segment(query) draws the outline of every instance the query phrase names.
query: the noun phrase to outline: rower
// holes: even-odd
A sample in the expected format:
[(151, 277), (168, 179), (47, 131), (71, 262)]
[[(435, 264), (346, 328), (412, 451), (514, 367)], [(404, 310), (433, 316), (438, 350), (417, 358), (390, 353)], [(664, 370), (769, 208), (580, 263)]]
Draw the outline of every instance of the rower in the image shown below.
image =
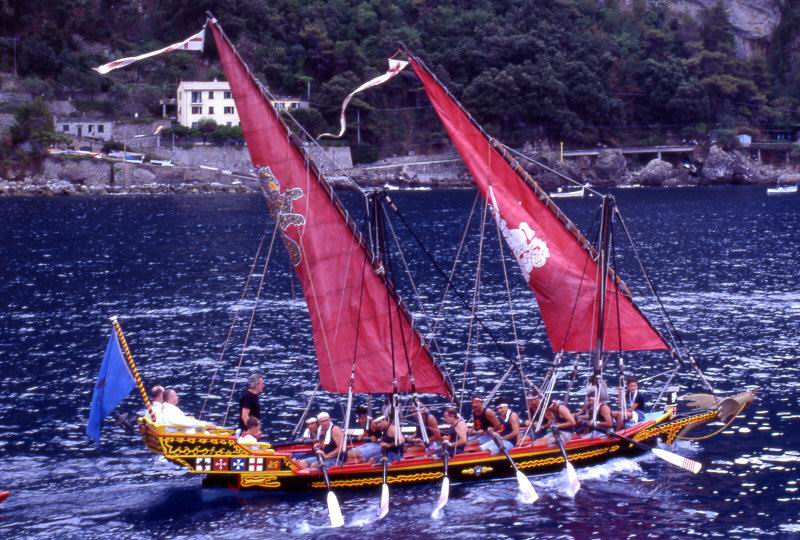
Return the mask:
[(485, 407), (482, 397), (476, 396), (471, 401), (473, 426), (469, 433), (470, 436), (468, 440), (480, 446), (492, 441), (492, 437), (487, 432), (488, 428), (492, 428), (495, 432), (501, 430), (501, 425), (494, 411)]
[[(337, 465), (341, 446), (344, 440), (344, 433), (342, 428), (333, 424), (332, 420), (327, 412), (320, 412), (317, 417), (320, 427), (320, 439), (314, 448), (316, 455), (322, 458), (326, 467)], [(321, 466), (319, 460), (315, 457), (304, 458), (293, 462), (299, 468), (318, 468)]]
[(403, 458), (404, 447), (401, 436), (399, 439), (401, 442), (397, 444), (397, 426), (390, 423), (387, 417), (383, 416), (376, 420), (377, 426), (382, 432), (380, 440), (380, 450), (387, 459), (388, 465)]
[(624, 417), (619, 410), (613, 413), (617, 426), (617, 431), (628, 425), (632, 425), (644, 421), (644, 417), (646, 404), (644, 397), (639, 391), (638, 382), (636, 378), (632, 376), (627, 379), (626, 385), (627, 389), (625, 396), (626, 406)]
[(361, 441), (363, 444), (352, 449), (347, 452), (347, 463), (362, 463), (375, 462), (381, 453), (381, 447), (379, 443), (382, 432), (378, 424), (378, 419), (373, 419), (368, 416), (368, 408), (360, 405), (356, 410), (356, 424), (362, 428), (362, 434), (356, 437), (356, 441)]
[(424, 439), (422, 435), (422, 426), (417, 424), (415, 433), (411, 436), (407, 437), (406, 441), (413, 444), (405, 449), (410, 452), (417, 452), (427, 450), (436, 450), (443, 437), (440, 431), (436, 417), (430, 413), (427, 407), (420, 405), (416, 405), (411, 408), (412, 417), (418, 420), (417, 407), (419, 407), (419, 416), (421, 416), (428, 441), (427, 447), (425, 446)]
[(501, 430), (498, 430), (498, 434), (503, 442), (507, 449), (512, 449), (519, 436), (520, 430), (520, 426), (519, 415), (511, 410), (507, 403), (501, 403), (497, 408), (497, 413), (501, 426)]
[[(545, 417), (546, 421), (543, 427), (550, 431), (555, 425), (558, 436), (562, 443), (565, 443), (574, 437), (574, 429), (577, 423), (575, 418), (572, 414), (567, 405), (556, 400), (552, 400), (546, 411)], [(533, 446), (541, 445), (554, 446), (556, 442), (554, 434), (551, 432), (540, 438), (534, 439)]]
[(444, 435), (444, 439), (450, 444), (448, 450), (454, 457), (459, 451), (460, 448), (462, 453), (467, 445), (467, 428), (466, 423), (460, 416), (455, 409), (451, 407), (446, 407), (443, 412), (443, 421), (450, 426)]
[(598, 401), (597, 416), (594, 418), (595, 398), (597, 390), (594, 386), (587, 387), (586, 399), (583, 406), (576, 416), (578, 423), (578, 432), (583, 435), (587, 435), (591, 437), (601, 436), (614, 425), (610, 407), (601, 397)]
[(303, 433), (301, 438), (301, 442), (305, 444), (312, 444), (319, 440), (319, 425), (317, 417), (311, 417), (306, 420), (306, 427)]

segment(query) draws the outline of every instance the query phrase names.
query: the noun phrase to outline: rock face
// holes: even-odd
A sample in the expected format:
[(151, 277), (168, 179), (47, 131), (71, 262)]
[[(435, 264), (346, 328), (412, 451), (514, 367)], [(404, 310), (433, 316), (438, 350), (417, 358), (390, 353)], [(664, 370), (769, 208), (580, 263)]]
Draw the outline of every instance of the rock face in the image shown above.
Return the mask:
[(594, 164), (594, 169), (597, 176), (596, 184), (601, 185), (617, 185), (626, 182), (629, 178), (629, 174), (627, 168), (627, 162), (621, 151), (617, 149), (605, 149), (600, 151)]
[(718, 145), (713, 145), (710, 149), (703, 164), (701, 176), (704, 184), (717, 184), (728, 183), (733, 176), (734, 159), (732, 155), (723, 151)]
[[(782, 3), (793, 2), (797, 0), (722, 0), (726, 8), (729, 19), (736, 32), (737, 51), (743, 56), (748, 56), (757, 48), (765, 46), (767, 41), (781, 20)], [(693, 18), (698, 19), (701, 11), (715, 5), (718, 0), (673, 0), (668, 3), (671, 10), (687, 14)], [(661, 0), (648, 0), (652, 3)]]
[(674, 168), (671, 163), (658, 159), (654, 159), (648, 163), (642, 171), (634, 177), (634, 182), (644, 186), (660, 186), (672, 175)]

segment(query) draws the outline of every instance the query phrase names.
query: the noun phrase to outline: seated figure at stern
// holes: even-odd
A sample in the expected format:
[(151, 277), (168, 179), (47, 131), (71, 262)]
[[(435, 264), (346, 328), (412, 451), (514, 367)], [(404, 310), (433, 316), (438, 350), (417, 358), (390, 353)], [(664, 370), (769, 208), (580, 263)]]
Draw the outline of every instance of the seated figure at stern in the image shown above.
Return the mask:
[(154, 385), (150, 391), (151, 408), (155, 417), (155, 423), (162, 423), (161, 418), (163, 414), (164, 392), (164, 387), (159, 385)]
[(646, 420), (644, 416), (646, 404), (643, 394), (639, 390), (637, 378), (630, 376), (626, 382), (626, 390), (625, 397), (626, 409), (624, 414), (620, 411), (613, 412), (613, 415), (616, 422), (616, 429), (619, 430), (626, 426), (632, 425)]
[(332, 420), (327, 412), (320, 412), (317, 416), (320, 427), (320, 439), (314, 446), (315, 454), (314, 456), (299, 460), (293, 460), (293, 464), (302, 469), (313, 468), (311, 469), (320, 468), (320, 457), (327, 468), (338, 464), (341, 452), (340, 451), (344, 441), (344, 433), (342, 428), (333, 424)]
[(257, 443), (262, 434), (260, 428), (260, 420), (254, 416), (250, 416), (248, 419), (245, 430), (238, 439), (238, 444), (252, 444)]
[[(438, 422), (435, 416), (429, 412), (428, 408), (421, 405), (412, 406), (411, 413), (411, 419), (417, 424), (415, 434), (406, 437), (406, 442), (411, 444), (405, 448), (410, 452), (433, 451), (437, 449), (443, 438), (442, 434), (439, 429)], [(428, 442), (426, 447), (422, 433), (422, 428), (419, 424), (420, 416), (427, 436)], [(419, 407), (419, 412), (416, 408)]]
[(301, 442), (305, 444), (313, 444), (319, 440), (319, 425), (317, 417), (309, 417), (305, 423), (306, 427), (303, 432), (301, 436)]
[(171, 388), (166, 388), (163, 393), (164, 402), (161, 409), (162, 411), (160, 417), (158, 417), (159, 423), (185, 427), (191, 427), (212, 428), (216, 427), (212, 423), (198, 420), (183, 413), (178, 407), (179, 398), (176, 391)]
[[(563, 403), (556, 400), (552, 400), (545, 413), (545, 421), (543, 424), (543, 429), (550, 432), (540, 438), (536, 438), (533, 442), (534, 446), (542, 445), (555, 446), (556, 442), (554, 430), (562, 443), (569, 441), (574, 435), (574, 430), (577, 424), (576, 420), (567, 406)], [(557, 429), (553, 430), (554, 426)]]
[(449, 427), (444, 434), (444, 443), (448, 452), (453, 456), (459, 453), (463, 453), (467, 445), (467, 434), (468, 432), (466, 423), (460, 416), (454, 407), (446, 407), (443, 412), (443, 420)]
[(484, 406), (483, 398), (476, 396), (471, 401), (473, 426), (469, 431), (469, 438), (470, 446), (480, 446), (483, 450), (486, 443), (491, 443), (491, 446), (495, 446), (491, 436), (487, 430), (491, 428), (498, 433), (503, 428), (494, 411)]
[(595, 437), (604, 435), (614, 424), (610, 407), (601, 397), (598, 401), (596, 417), (594, 416), (595, 402), (597, 394), (596, 387), (590, 385), (587, 389), (586, 399), (582, 407), (576, 416), (578, 425), (576, 432), (584, 436)]
[(382, 432), (378, 424), (381, 417), (374, 419), (369, 417), (367, 407), (361, 406), (356, 408), (356, 424), (363, 430), (362, 434), (353, 440), (363, 443), (347, 452), (348, 463), (365, 463), (374, 462), (381, 455), (381, 447), (379, 443)]

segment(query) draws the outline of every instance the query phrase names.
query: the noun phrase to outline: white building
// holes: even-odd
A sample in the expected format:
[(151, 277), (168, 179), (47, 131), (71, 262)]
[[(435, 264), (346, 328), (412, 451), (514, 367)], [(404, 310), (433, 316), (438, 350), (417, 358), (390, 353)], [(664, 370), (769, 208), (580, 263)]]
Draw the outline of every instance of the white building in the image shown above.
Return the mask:
[(86, 138), (97, 139), (105, 141), (111, 140), (113, 137), (114, 122), (109, 120), (92, 120), (54, 117), (54, 122), (55, 130), (59, 132), (81, 138)]
[[(198, 122), (202, 119), (213, 119), (218, 125), (233, 126), (239, 126), (239, 117), (233, 100), (228, 81), (214, 81), (209, 82), (197, 81), (184, 81), (179, 84), (177, 91), (177, 117), (178, 123), (186, 127), (196, 127)], [(308, 102), (295, 98), (279, 98), (271, 102), (279, 109), (287, 109), (308, 108)]]

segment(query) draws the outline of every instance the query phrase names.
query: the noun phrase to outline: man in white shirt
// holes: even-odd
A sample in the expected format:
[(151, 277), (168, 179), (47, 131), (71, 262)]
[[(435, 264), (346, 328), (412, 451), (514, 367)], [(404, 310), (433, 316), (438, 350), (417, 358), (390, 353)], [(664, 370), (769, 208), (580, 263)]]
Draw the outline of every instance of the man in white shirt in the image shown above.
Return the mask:
[(161, 415), (157, 417), (160, 423), (188, 427), (198, 427), (211, 428), (215, 427), (212, 423), (201, 421), (189, 416), (185, 415), (177, 406), (179, 399), (175, 389), (169, 388), (163, 391), (164, 402), (161, 408)]

